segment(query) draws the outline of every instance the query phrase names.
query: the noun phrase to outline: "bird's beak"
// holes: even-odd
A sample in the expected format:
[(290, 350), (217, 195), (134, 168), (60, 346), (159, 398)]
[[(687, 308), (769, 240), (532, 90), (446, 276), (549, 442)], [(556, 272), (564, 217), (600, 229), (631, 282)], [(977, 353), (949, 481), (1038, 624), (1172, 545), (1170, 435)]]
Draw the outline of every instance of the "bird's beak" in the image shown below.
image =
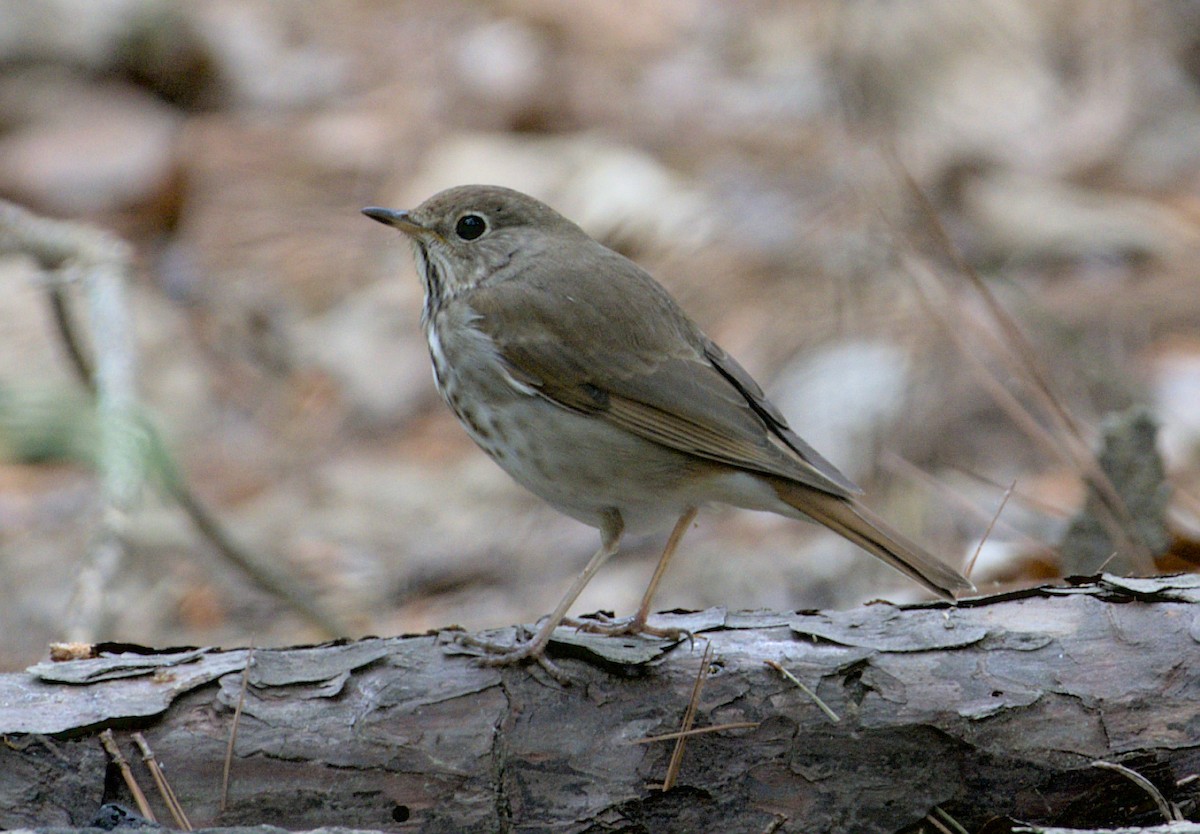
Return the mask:
[(379, 207), (368, 207), (361, 210), (364, 215), (383, 224), (394, 227), (407, 234), (417, 234), (427, 231), (425, 227), (413, 220), (409, 211), (391, 209)]

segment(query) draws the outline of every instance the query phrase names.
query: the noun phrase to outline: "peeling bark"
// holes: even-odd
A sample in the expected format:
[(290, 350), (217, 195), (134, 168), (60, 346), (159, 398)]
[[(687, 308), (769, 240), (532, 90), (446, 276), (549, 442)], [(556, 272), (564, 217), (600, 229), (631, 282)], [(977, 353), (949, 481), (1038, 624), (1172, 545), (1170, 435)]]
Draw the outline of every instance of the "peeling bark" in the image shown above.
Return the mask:
[[(658, 791), (674, 742), (633, 743), (640, 738), (678, 730), (702, 656), (702, 647), (561, 632), (553, 650), (574, 684), (562, 688), (534, 668), (487, 669), (447, 649), (447, 635), (364, 640), (309, 648), (255, 651), (237, 736), (227, 810), (219, 812), (222, 765), (247, 651), (122, 655), (38, 666), (0, 679), (0, 827), (85, 825), (105, 800), (130, 801), (107, 771), (97, 732), (110, 726), (128, 752), (130, 732), (143, 731), (194, 824), (229, 826), (268, 823), (294, 829), (339, 826), (390, 831), (729, 832), (913, 832), (936, 807), (970, 831), (1009, 832), (1014, 821), (1071, 827), (1161, 824), (1162, 812), (1145, 788), (1092, 761), (1120, 762), (1145, 776), (1185, 817), (1196, 818), (1200, 751), (1200, 576), (1132, 580), (1107, 576), (1069, 588), (1045, 588), (960, 603), (902, 607), (880, 603), (838, 613), (667, 614), (659, 624), (682, 625), (713, 644), (713, 658), (699, 703), (697, 727), (749, 721), (758, 726), (692, 736), (676, 788)], [(765, 661), (778, 661), (840, 717), (837, 722)], [(153, 786), (136, 754), (127, 752), (147, 789)]]

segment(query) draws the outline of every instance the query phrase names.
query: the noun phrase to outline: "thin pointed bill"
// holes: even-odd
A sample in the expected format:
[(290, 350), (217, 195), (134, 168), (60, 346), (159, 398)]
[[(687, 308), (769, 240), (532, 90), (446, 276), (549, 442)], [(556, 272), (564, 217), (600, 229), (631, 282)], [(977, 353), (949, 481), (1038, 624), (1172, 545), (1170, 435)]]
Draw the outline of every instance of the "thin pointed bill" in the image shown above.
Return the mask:
[(361, 210), (362, 214), (383, 224), (394, 227), (407, 234), (418, 234), (427, 230), (421, 225), (413, 220), (410, 212), (403, 210), (397, 210), (379, 207), (366, 207)]

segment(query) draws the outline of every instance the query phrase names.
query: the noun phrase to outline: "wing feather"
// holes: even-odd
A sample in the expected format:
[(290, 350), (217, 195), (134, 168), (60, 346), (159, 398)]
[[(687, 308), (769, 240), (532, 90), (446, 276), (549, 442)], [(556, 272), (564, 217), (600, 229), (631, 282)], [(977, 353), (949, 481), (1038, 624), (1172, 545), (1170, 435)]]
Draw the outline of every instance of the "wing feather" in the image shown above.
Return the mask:
[[(630, 261), (596, 243), (593, 258), (571, 261), (546, 252), (535, 275), (513, 276), (478, 286), (466, 300), (478, 316), (474, 324), (488, 333), (513, 377), (561, 407), (600, 418), (656, 443), (728, 465), (787, 478), (834, 495), (848, 496), (861, 490), (790, 430), (783, 416), (744, 369), (702, 333), (653, 279)], [(577, 268), (580, 261), (595, 264), (589, 271)]]

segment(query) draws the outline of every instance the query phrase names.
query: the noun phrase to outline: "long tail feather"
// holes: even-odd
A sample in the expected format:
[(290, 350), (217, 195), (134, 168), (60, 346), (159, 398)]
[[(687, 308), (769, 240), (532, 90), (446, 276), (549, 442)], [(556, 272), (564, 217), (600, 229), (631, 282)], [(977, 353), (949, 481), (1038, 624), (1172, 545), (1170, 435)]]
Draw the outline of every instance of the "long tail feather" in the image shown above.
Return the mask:
[(974, 584), (897, 531), (853, 498), (843, 498), (779, 479), (773, 483), (779, 498), (811, 519), (822, 524), (942, 597), (953, 600), (958, 593), (974, 591)]

